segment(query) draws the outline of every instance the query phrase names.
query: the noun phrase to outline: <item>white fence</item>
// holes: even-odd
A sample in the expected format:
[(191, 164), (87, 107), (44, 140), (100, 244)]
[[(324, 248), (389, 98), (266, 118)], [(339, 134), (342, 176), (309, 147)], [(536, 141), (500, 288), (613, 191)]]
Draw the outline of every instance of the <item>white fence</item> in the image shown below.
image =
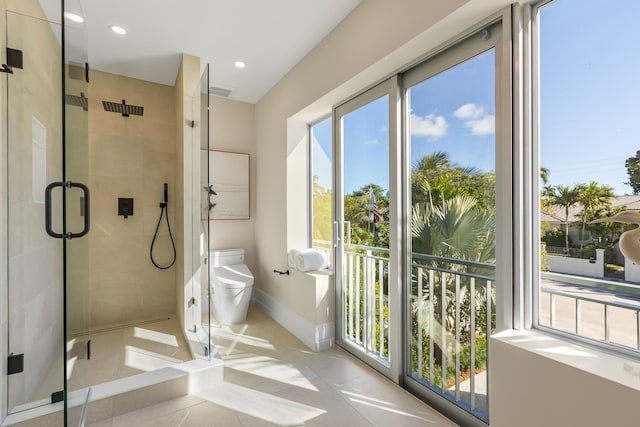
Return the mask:
[(552, 273), (553, 272), (571, 274), (600, 278), (604, 277), (604, 269), (605, 265), (604, 256), (604, 249), (596, 249), (596, 259), (584, 259), (555, 255), (547, 253), (546, 258), (546, 265)]

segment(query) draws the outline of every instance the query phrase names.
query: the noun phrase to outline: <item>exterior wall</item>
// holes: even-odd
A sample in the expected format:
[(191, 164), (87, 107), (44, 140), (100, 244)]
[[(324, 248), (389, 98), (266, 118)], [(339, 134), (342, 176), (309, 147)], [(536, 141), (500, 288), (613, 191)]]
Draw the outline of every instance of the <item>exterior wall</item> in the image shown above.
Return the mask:
[(625, 258), (624, 266), (625, 276), (625, 281), (631, 282), (640, 283), (640, 265), (633, 263), (630, 259)]
[[(159, 203), (163, 201), (163, 184), (168, 182), (169, 196), (168, 214), (172, 228), (176, 229), (176, 173), (175, 112), (174, 91), (172, 87), (92, 70), (89, 88), (89, 149), (88, 153), (89, 175), (88, 185), (92, 192), (92, 230), (89, 236), (89, 273), (91, 326), (127, 322), (175, 313), (175, 268), (161, 270), (154, 267), (149, 258), (149, 251), (160, 213)], [(154, 258), (159, 265), (168, 265), (172, 259), (173, 251), (164, 217), (154, 247)], [(119, 114), (105, 111), (100, 102), (107, 101), (119, 102), (124, 99), (128, 104), (144, 106), (144, 115), (125, 117)], [(117, 214), (118, 197), (130, 197), (134, 199), (134, 215), (125, 219)], [(71, 307), (71, 313), (79, 310)]]
[(596, 258), (594, 263), (587, 259), (583, 259), (564, 256), (559, 256), (551, 254), (546, 254), (546, 264), (549, 268), (551, 272), (572, 274), (591, 277), (604, 277), (604, 249), (596, 249)]

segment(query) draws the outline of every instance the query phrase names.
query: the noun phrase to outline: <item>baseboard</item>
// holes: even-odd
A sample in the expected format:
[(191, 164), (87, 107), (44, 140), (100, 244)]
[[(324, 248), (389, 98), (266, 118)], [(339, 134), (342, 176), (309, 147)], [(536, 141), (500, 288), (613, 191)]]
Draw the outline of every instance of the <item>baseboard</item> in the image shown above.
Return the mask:
[(253, 292), (253, 302), (278, 323), (299, 339), (312, 350), (315, 352), (323, 351), (333, 347), (335, 340), (335, 326), (334, 322), (330, 322), (316, 325), (304, 318), (263, 291), (254, 287)]

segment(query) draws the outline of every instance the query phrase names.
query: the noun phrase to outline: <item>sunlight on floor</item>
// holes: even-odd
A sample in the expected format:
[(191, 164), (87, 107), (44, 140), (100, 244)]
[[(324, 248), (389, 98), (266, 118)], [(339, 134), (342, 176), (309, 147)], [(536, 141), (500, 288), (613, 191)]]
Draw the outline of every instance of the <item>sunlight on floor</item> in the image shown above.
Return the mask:
[(195, 395), (208, 401), (245, 414), (279, 425), (300, 425), (327, 412), (325, 410), (278, 397), (271, 394), (264, 393), (227, 382), (224, 387), (205, 390)]
[(267, 379), (299, 387), (313, 391), (319, 391), (300, 371), (290, 364), (286, 364), (279, 360), (267, 356), (253, 355), (244, 355), (236, 358), (226, 358), (225, 365), (227, 368), (234, 369), (240, 372), (251, 374)]
[(138, 327), (134, 327), (134, 337), (147, 340), (152, 341), (174, 347), (178, 348), (178, 342), (176, 337), (170, 334), (163, 333), (143, 328)]
[(396, 406), (387, 402), (386, 402), (371, 398), (367, 396), (357, 394), (344, 391), (343, 393), (349, 395), (348, 400), (354, 403), (363, 405), (387, 412), (406, 417), (414, 419), (418, 419), (425, 423), (437, 424), (435, 421), (424, 418), (414, 414), (396, 409), (391, 408), (390, 406)]
[[(232, 353), (239, 344), (241, 344), (255, 347), (268, 350), (275, 350), (275, 347), (267, 340), (247, 335), (244, 335), (249, 325), (243, 325), (242, 329), (237, 333), (224, 328), (216, 329), (213, 335), (217, 347), (219, 352), (224, 355), (228, 355)], [(232, 342), (227, 346), (225, 346), (220, 343), (221, 340), (227, 340)], [(223, 348), (225, 351), (221, 351)]]
[(182, 362), (182, 360), (174, 358), (154, 352), (131, 346), (125, 346), (125, 366), (145, 372), (149, 372), (158, 369), (174, 365)]

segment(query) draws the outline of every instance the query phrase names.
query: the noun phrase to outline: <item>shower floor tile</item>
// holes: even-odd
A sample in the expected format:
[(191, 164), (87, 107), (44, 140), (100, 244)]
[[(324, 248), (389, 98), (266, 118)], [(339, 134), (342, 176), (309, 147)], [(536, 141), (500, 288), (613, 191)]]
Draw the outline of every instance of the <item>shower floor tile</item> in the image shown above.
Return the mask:
[[(191, 356), (188, 346), (180, 329), (176, 316), (167, 316), (157, 320), (141, 322), (132, 322), (127, 325), (101, 328), (89, 334), (80, 334), (69, 339), (67, 343), (67, 365), (70, 391), (158, 369), (191, 360)], [(51, 393), (62, 389), (62, 355), (53, 362), (43, 382), (33, 395), (31, 401), (50, 398)], [(90, 340), (90, 359), (87, 344)]]

